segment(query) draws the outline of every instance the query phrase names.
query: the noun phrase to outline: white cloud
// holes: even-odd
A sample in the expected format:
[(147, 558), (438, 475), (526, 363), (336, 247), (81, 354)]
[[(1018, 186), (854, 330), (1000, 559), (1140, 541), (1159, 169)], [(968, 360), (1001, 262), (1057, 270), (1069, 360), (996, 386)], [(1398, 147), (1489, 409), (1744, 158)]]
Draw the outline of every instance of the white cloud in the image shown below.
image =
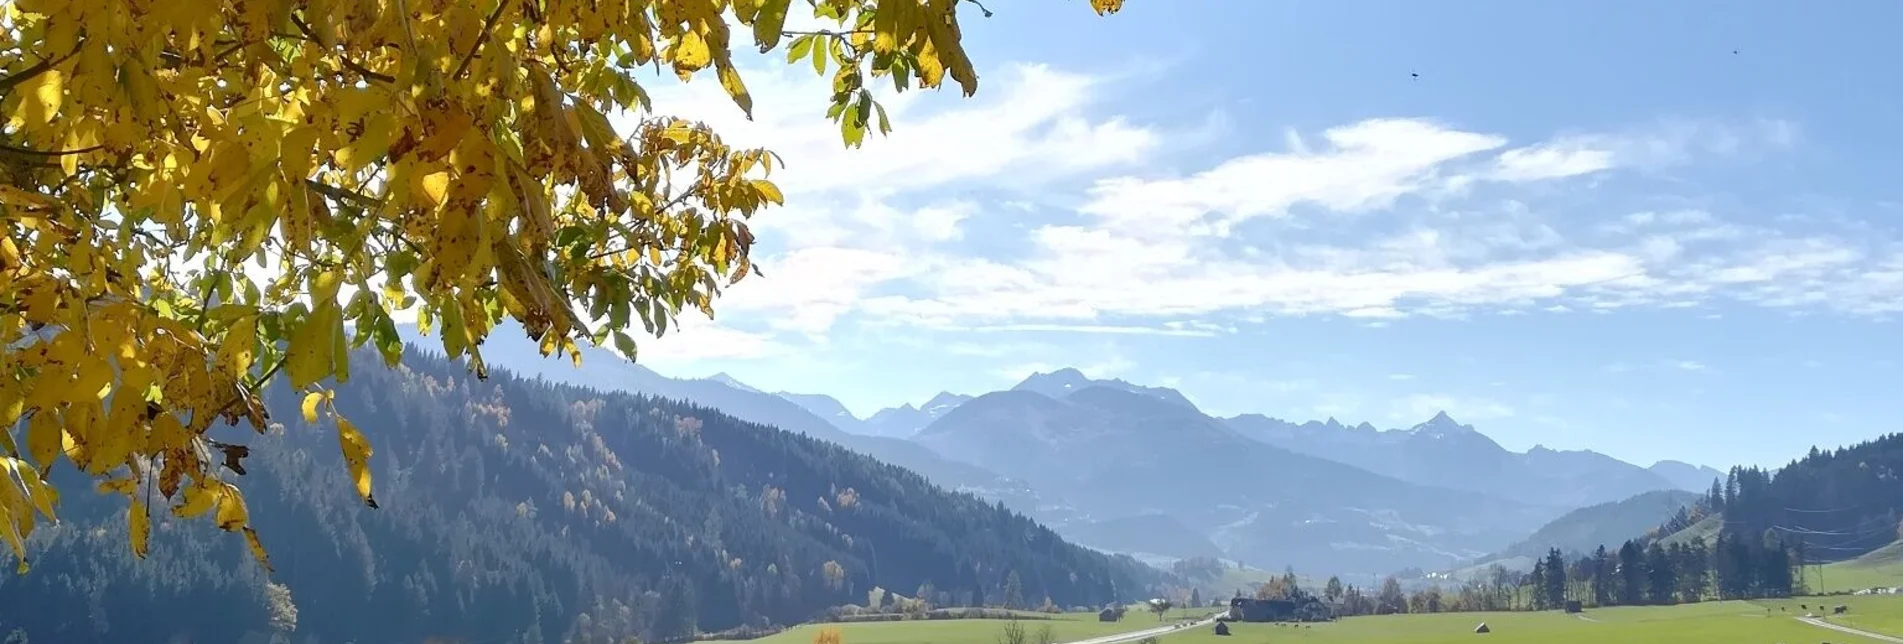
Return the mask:
[(1520, 197), (1533, 183), (1598, 182), (1630, 168), (1650, 173), (1721, 155), (1747, 156), (1796, 144), (1797, 128), (1779, 121), (1662, 121), (1608, 133), (1576, 133), (1524, 141), (1426, 119), (1374, 118), (1310, 132), (1270, 129), (1263, 149), (1164, 168), (1162, 159), (1192, 159), (1194, 154), (1153, 154), (1188, 133), (1123, 118), (1104, 97), (1105, 77), (1037, 65), (1009, 65), (987, 74), (986, 90), (972, 100), (948, 92), (884, 95), (897, 131), (849, 151), (822, 115), (827, 80), (801, 69), (776, 66), (747, 73), (757, 107), (754, 121), (745, 121), (714, 83), (667, 84), (656, 95), (657, 112), (705, 115), (731, 143), (772, 147), (789, 161), (773, 178), (785, 188), (789, 204), (759, 217), (759, 259), (768, 276), (735, 286), (718, 307), (774, 332), (820, 342), (845, 319), (886, 331), (1021, 332), (1188, 335), (1233, 333), (1235, 321), (1284, 316), (1344, 316), (1370, 327), (1417, 315), (1453, 319), (1482, 314), (1609, 312), (1635, 307), (1700, 307), (1723, 299), (1763, 307), (1830, 309), (1861, 313), (1903, 310), (1903, 254), (1825, 235), (1799, 238), (1731, 221), (1695, 206), (1581, 218)]
[(1567, 139), (1549, 143), (1509, 150), (1496, 157), (1492, 178), (1505, 181), (1530, 181), (1578, 176), (1609, 169), (1614, 166), (1614, 155), (1610, 150), (1595, 146), (1594, 142), (1583, 139)]
[(659, 365), (663, 366), (686, 365), (712, 360), (746, 360), (772, 358), (786, 355), (794, 350), (791, 346), (776, 340), (771, 334), (738, 330), (716, 324), (696, 312), (683, 314), (675, 327), (662, 337), (636, 337), (639, 363), (650, 366)]
[(1396, 373), (1388, 375), (1388, 380), (1399, 381), (1409, 381), (1414, 379), (1415, 375), (1404, 373)]

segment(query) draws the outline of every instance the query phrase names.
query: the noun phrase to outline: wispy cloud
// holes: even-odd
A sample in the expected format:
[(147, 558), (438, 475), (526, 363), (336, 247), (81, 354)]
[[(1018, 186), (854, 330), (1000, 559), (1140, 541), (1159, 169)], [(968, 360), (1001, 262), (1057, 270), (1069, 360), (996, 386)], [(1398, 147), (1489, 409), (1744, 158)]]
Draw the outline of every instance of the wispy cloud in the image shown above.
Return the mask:
[(1575, 205), (1537, 200), (1557, 184), (1589, 189), (1616, 177), (1789, 148), (1802, 140), (1796, 127), (1780, 121), (1662, 121), (1606, 133), (1566, 132), (1544, 140), (1515, 141), (1497, 133), (1420, 118), (1376, 118), (1286, 135), (1253, 152), (1165, 167), (1159, 159), (1193, 159), (1196, 154), (1153, 155), (1171, 137), (1198, 128), (1136, 121), (1104, 99), (1104, 77), (1038, 65), (1006, 65), (988, 77), (987, 92), (972, 100), (921, 92), (888, 97), (897, 131), (858, 150), (844, 150), (831, 123), (816, 117), (826, 81), (797, 69), (767, 69), (748, 76), (758, 106), (754, 121), (743, 120), (716, 86), (671, 86), (655, 98), (661, 112), (707, 114), (732, 143), (773, 147), (789, 160), (775, 178), (787, 187), (788, 205), (760, 217), (759, 259), (769, 277), (736, 285), (720, 303), (723, 328), (745, 321), (776, 343), (820, 343), (844, 323), (888, 332), (1055, 333), (1192, 336), (1233, 334), (1241, 323), (1281, 316), (1340, 316), (1376, 327), (1415, 317), (1603, 313), (1633, 308), (1701, 308), (1724, 304), (1867, 315), (1903, 311), (1903, 249), (1852, 236), (1794, 235), (1773, 226), (1729, 220), (1705, 207), (1581, 213)]

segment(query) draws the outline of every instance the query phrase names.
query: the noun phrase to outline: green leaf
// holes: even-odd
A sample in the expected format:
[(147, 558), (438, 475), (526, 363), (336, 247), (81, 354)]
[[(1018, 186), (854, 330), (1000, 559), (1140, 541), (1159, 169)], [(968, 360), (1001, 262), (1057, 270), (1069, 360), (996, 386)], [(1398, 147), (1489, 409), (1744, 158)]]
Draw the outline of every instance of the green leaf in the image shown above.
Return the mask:
[(874, 102), (873, 104), (877, 111), (878, 123), (878, 127), (881, 134), (889, 134), (892, 129), (886, 110), (881, 103)]
[(613, 331), (613, 337), (616, 349), (623, 354), (625, 358), (632, 362), (636, 361), (637, 353), (637, 345), (633, 338), (621, 331)]
[(812, 54), (816, 35), (807, 34), (796, 38), (789, 46), (787, 54), (787, 62), (791, 64), (807, 56)]
[(755, 40), (762, 53), (769, 51), (777, 44), (782, 36), (791, 0), (759, 0), (758, 12), (753, 25)]
[(400, 363), (404, 348), (402, 340), (393, 319), (385, 315), (379, 317), (374, 328), (374, 340), (387, 366), (394, 367)]

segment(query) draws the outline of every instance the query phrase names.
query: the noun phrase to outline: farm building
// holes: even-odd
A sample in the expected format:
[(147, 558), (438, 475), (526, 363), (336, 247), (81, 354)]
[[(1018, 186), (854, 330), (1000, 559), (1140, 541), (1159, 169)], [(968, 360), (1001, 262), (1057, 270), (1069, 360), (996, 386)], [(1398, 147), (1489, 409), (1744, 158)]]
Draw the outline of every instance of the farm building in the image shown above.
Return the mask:
[(1229, 621), (1260, 622), (1294, 621), (1297, 605), (1294, 601), (1278, 599), (1261, 599), (1238, 597), (1231, 600), (1228, 616)]

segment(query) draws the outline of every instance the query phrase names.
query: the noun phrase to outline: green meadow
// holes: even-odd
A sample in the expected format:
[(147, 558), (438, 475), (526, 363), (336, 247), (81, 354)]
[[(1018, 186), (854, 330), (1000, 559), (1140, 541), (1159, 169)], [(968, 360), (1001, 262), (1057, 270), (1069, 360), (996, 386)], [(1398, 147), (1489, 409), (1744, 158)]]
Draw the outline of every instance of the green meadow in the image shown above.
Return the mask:
[(1855, 559), (1826, 565), (1819, 571), (1815, 568), (1806, 569), (1806, 579), (1814, 587), (1828, 592), (1864, 589), (1879, 586), (1895, 587), (1903, 586), (1903, 540)]
[[(993, 644), (1005, 622), (997, 619), (940, 619), (872, 622), (825, 623), (801, 625), (770, 636), (746, 641), (750, 644), (810, 644), (821, 629), (834, 628), (839, 629), (844, 644)], [(1118, 633), (1142, 630), (1178, 621), (1206, 617), (1220, 610), (1214, 608), (1172, 609), (1159, 620), (1159, 616), (1138, 605), (1132, 605), (1122, 620), (1115, 622), (1100, 622), (1096, 613), (1066, 613), (1054, 614), (1026, 613), (1020, 622), (1033, 640), (1040, 629), (1048, 625), (1055, 642), (1065, 642)], [(734, 642), (716, 641), (704, 644), (738, 644)]]
[[(1798, 604), (1848, 604), (1852, 611), (1829, 621), (1875, 632), (1903, 636), (1903, 596), (1818, 598), (1764, 602), (1717, 602), (1665, 607), (1626, 607), (1590, 610), (1576, 616), (1554, 611), (1535, 613), (1468, 613), (1359, 617), (1306, 627), (1266, 624), (1233, 624), (1230, 637), (1221, 637), (1204, 628), (1164, 637), (1163, 644), (1246, 644), (1293, 642), (1379, 644), (1500, 643), (1555, 644), (1641, 643), (1698, 644), (1789, 644), (1821, 642), (1873, 642), (1877, 641), (1798, 622)], [(1492, 631), (1486, 634), (1474, 634), (1475, 627), (1484, 621)]]
[[(1582, 644), (1617, 643), (1722, 644), (1875, 643), (1881, 641), (1825, 629), (1795, 619), (1809, 610), (1833, 623), (1903, 638), (1903, 596), (1844, 596), (1782, 600), (1711, 602), (1677, 606), (1592, 609), (1576, 616), (1554, 611), (1534, 613), (1458, 613), (1357, 617), (1307, 626), (1254, 623), (1231, 624), (1231, 636), (1217, 636), (1206, 626), (1161, 637), (1163, 644), (1257, 644), (1291, 642), (1377, 644), (1504, 643), (1545, 644)], [(844, 644), (994, 644), (1004, 623), (1000, 620), (959, 619), (805, 625), (753, 641), (758, 644), (809, 644), (821, 628), (839, 628)], [(1160, 624), (1154, 614), (1132, 610), (1121, 622), (1100, 623), (1094, 614), (1068, 613), (1021, 621), (1034, 641), (1037, 630), (1049, 625), (1054, 641), (1063, 642), (1143, 629)], [(1213, 609), (1177, 609), (1165, 616), (1164, 623), (1207, 616)], [(1829, 607), (1841, 604), (1850, 607), (1846, 615), (1829, 615)], [(1492, 632), (1475, 634), (1474, 628), (1484, 621)]]

